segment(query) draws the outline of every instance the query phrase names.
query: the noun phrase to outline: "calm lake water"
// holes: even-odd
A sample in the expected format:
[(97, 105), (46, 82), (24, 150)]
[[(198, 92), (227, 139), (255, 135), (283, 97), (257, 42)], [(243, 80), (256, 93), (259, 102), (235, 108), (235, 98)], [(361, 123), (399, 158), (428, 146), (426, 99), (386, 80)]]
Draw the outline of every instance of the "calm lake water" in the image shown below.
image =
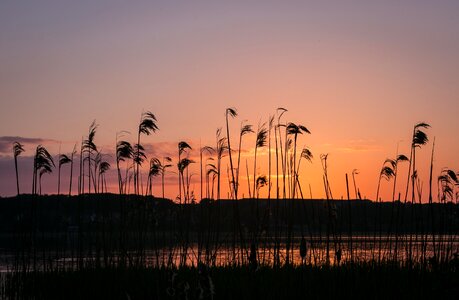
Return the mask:
[[(338, 264), (338, 257), (341, 263), (352, 261), (362, 262), (371, 260), (382, 261), (395, 259), (401, 263), (405, 261), (410, 257), (413, 262), (421, 262), (435, 255), (441, 259), (450, 259), (459, 254), (459, 239), (457, 235), (429, 236), (412, 235), (401, 235), (397, 238), (386, 236), (375, 236), (354, 236), (350, 238), (345, 236), (327, 241), (325, 236), (305, 237), (306, 243), (306, 254), (304, 261), (300, 255), (300, 244), (301, 238), (294, 238), (288, 254), (286, 246), (286, 239), (281, 239), (282, 243), (276, 247), (273, 238), (266, 238), (259, 240), (255, 246), (258, 265), (273, 265), (277, 256), (279, 264), (284, 264), (288, 259), (295, 265), (307, 264), (318, 265), (325, 265), (328, 260), (331, 265)], [(177, 266), (181, 265), (195, 266), (200, 262), (218, 266), (248, 263), (251, 250), (250, 244), (243, 247), (239, 244), (234, 247), (228, 242), (220, 244), (208, 246), (191, 243), (187, 247), (176, 245), (154, 249), (144, 249), (141, 254), (137, 251), (129, 251), (123, 256), (117, 251), (104, 252), (103, 249), (86, 251), (79, 255), (71, 251), (46, 251), (38, 250), (34, 253), (15, 253), (2, 251), (0, 257), (0, 272), (8, 272), (16, 268), (23, 268), (32, 269), (34, 264), (36, 269), (63, 268), (73, 268), (77, 266), (78, 262), (86, 264), (106, 266), (118, 264), (122, 256), (126, 259), (126, 263), (145, 265), (151, 267), (165, 265), (169, 266), (173, 265)], [(35, 263), (32, 256), (36, 257)]]

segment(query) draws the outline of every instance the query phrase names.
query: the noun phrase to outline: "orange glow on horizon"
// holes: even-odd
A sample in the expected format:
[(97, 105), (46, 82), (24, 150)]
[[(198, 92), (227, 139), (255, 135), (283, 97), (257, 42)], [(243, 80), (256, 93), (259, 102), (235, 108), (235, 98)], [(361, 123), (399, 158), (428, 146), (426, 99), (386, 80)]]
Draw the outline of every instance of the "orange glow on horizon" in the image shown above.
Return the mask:
[[(0, 61), (2, 65), (0, 72), (0, 196), (15, 196), (15, 173), (11, 150), (11, 137), (25, 139), (26, 151), (19, 158), (19, 175), (23, 193), (31, 190), (31, 159), (36, 144), (44, 144), (56, 159), (59, 151), (68, 154), (86, 135), (93, 119), (99, 124), (94, 141), (112, 165), (107, 177), (111, 192), (118, 192), (114, 149), (118, 132), (127, 131), (122, 138), (134, 144), (141, 112), (150, 111), (157, 115), (159, 131), (141, 138), (141, 143), (147, 147), (147, 158), (171, 156), (173, 167), (168, 169), (166, 196), (174, 200), (178, 193), (176, 185), (177, 143), (185, 140), (193, 146), (189, 156), (196, 162), (190, 166), (191, 188), (200, 199), (199, 145), (215, 147), (215, 130), (222, 128), (222, 136), (226, 136), (225, 110), (235, 106), (238, 116), (229, 119), (232, 149), (237, 150), (241, 123), (252, 124), (254, 130), (273, 116), (277, 125), (277, 107), (287, 108), (280, 122), (305, 125), (311, 133), (298, 136), (298, 152), (306, 145), (314, 155), (313, 163), (302, 161), (299, 176), (304, 197), (325, 198), (320, 154), (328, 154), (328, 174), (333, 197), (347, 198), (345, 175), (357, 168), (356, 183), (363, 198), (375, 199), (381, 165), (388, 158), (395, 158), (397, 151), (409, 156), (413, 126), (422, 120), (432, 125), (426, 132), (431, 141), (416, 151), (421, 197), (425, 202), (429, 192), (429, 173), (432, 142), (436, 139), (433, 175), (435, 180), (444, 167), (459, 172), (459, 140), (455, 135), (459, 122), (459, 88), (459, 41), (457, 37), (459, 2), (405, 4), (367, 1), (352, 6), (342, 1), (320, 2), (296, 1), (287, 5), (279, 1), (262, 3), (230, 1), (214, 3), (176, 3), (168, 1), (143, 1), (134, 5), (122, 1), (116, 4), (90, 1), (83, 4), (53, 5), (33, 2), (25, 6), (18, 1), (0, 2)], [(240, 195), (248, 195), (246, 161), (253, 181), (255, 134), (247, 134), (242, 141)], [(265, 146), (257, 152), (257, 175), (268, 175), (268, 151)], [(400, 165), (396, 191), (403, 200), (408, 176), (407, 163)], [(229, 162), (226, 155), (221, 168), (221, 197), (227, 197), (229, 188), (227, 170)], [(56, 193), (57, 171), (43, 177), (44, 193)], [(380, 195), (383, 200), (392, 200), (392, 182), (382, 180)], [(437, 199), (437, 181), (433, 180), (433, 198)], [(355, 198), (353, 183), (350, 179), (350, 197)], [(267, 186), (260, 190), (260, 197), (267, 197)], [(159, 191), (159, 178), (154, 178), (154, 190)], [(146, 160), (142, 177), (146, 179)], [(68, 165), (62, 170), (67, 177)], [(274, 162), (271, 175), (276, 175)], [(74, 177), (74, 193), (78, 177)]]
[[(354, 141), (350, 141), (348, 145), (314, 144), (314, 132), (310, 135), (303, 135), (299, 136), (297, 145), (306, 145), (313, 153), (312, 163), (302, 158), (299, 171), (299, 178), (300, 186), (297, 191), (296, 198), (301, 198), (300, 188), (304, 199), (325, 199), (325, 194), (323, 180), (323, 171), (320, 159), (320, 154), (328, 153), (327, 161), (329, 181), (333, 198), (338, 199), (347, 199), (347, 192), (345, 174), (348, 174), (350, 198), (355, 200), (356, 196), (353, 179), (363, 199), (375, 199), (380, 169), (385, 158), (395, 158), (395, 150), (392, 155), (385, 153), (384, 148), (371, 141), (368, 146), (361, 146)], [(147, 160), (143, 163), (141, 171), (141, 187), (144, 195), (146, 189), (148, 173), (149, 159), (153, 157), (161, 158), (167, 156), (172, 158), (171, 167), (167, 169), (165, 177), (165, 196), (173, 200), (178, 197), (177, 160), (177, 143), (154, 142), (155, 136), (148, 137), (144, 136), (141, 141), (145, 141)], [(253, 196), (254, 162), (254, 148), (248, 148), (255, 143), (255, 134), (244, 136), (241, 157), (239, 179), (239, 198), (247, 198), (249, 194), (247, 174), (250, 180), (250, 188)], [(189, 141), (193, 148), (182, 154), (182, 158), (187, 157), (195, 161), (189, 166), (190, 184), (190, 190), (198, 202), (201, 198), (199, 143)], [(420, 181), (422, 185), (422, 201), (426, 203), (428, 194), (428, 180), (432, 142), (417, 150), (417, 162)], [(279, 195), (283, 198), (283, 185), (282, 162), (279, 161), (279, 177), (276, 171), (276, 149), (271, 147), (271, 198), (276, 198), (276, 178), (279, 178)], [(116, 165), (113, 161), (114, 154), (112, 148), (106, 146), (101, 148), (105, 157), (111, 162), (111, 170), (106, 174), (108, 191), (114, 193), (118, 193), (118, 187), (116, 171)], [(226, 151), (221, 164), (221, 198), (227, 198), (230, 194), (229, 171), (229, 157)], [(401, 163), (398, 168), (397, 184), (395, 195), (396, 200), (400, 192), (402, 202), (404, 200), (408, 171), (408, 163)], [(267, 146), (257, 150), (257, 167), (256, 176), (264, 175), (268, 177), (269, 153)], [(384, 201), (392, 201), (393, 179), (389, 181), (381, 179), (380, 198)], [(203, 197), (205, 197), (207, 188), (206, 177), (206, 163), (217, 165), (216, 158), (213, 154), (213, 161), (209, 159), (210, 155), (206, 153), (203, 157)], [(55, 193), (56, 172), (43, 179), (45, 184), (44, 193)], [(161, 175), (152, 179), (153, 196), (162, 197), (162, 186)], [(233, 161), (236, 165), (238, 144), (237, 131), (232, 132)], [(78, 162), (77, 160), (74, 171), (73, 194), (77, 192)], [(436, 163), (442, 159), (435, 157), (434, 164), (434, 177), (438, 176), (442, 167)], [(268, 185), (260, 188), (259, 198), (268, 198)], [(122, 178), (126, 173), (126, 167), (133, 163), (128, 161), (120, 163)], [(403, 153), (407, 155), (407, 143), (399, 143), (399, 154)], [(285, 174), (287, 195), (289, 197), (291, 175)], [(49, 145), (50, 151), (56, 151), (59, 143), (53, 143)], [(434, 179), (433, 190), (434, 200), (437, 196), (437, 185)], [(132, 177), (127, 192), (134, 192)], [(216, 191), (217, 180), (214, 181), (214, 198), (218, 197)], [(271, 145), (275, 146), (274, 133), (271, 137)], [(33, 152), (33, 148), (29, 146), (26, 150), (29, 154)], [(63, 166), (63, 174), (68, 173), (67, 166)], [(358, 170), (358, 174), (352, 177), (353, 170)], [(297, 153), (297, 164), (298, 164), (300, 149)], [(289, 157), (293, 156), (293, 150), (290, 150)], [(437, 148), (437, 153), (443, 153)], [(364, 145), (364, 140), (359, 142)], [(67, 183), (67, 178), (62, 180)]]

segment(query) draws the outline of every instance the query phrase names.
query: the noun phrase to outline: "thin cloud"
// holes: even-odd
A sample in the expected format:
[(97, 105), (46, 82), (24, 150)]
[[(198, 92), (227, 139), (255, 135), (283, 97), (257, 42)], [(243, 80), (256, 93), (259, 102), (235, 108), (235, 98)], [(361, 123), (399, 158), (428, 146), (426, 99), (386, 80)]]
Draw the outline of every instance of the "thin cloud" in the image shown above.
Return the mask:
[(0, 154), (11, 154), (12, 152), (12, 146), (14, 142), (18, 142), (24, 145), (34, 145), (48, 143), (57, 143), (57, 141), (52, 139), (38, 138), (31, 138), (16, 136), (1, 136), (0, 139)]
[(376, 152), (384, 150), (373, 141), (369, 140), (350, 140), (347, 145), (340, 146), (335, 149), (338, 151), (350, 153), (348, 152)]

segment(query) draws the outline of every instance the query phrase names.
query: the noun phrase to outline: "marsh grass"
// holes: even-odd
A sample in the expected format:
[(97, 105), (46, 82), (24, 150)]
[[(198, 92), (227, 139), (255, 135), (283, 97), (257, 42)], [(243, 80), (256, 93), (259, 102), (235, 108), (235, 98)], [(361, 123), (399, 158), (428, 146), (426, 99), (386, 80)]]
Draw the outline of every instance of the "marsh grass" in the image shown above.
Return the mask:
[(2, 275), (1, 292), (4, 299), (170, 299), (308, 299), (330, 299), (340, 297), (362, 299), (424, 299), (428, 298), (441, 299), (453, 299), (459, 292), (459, 279), (457, 265), (450, 264), (436, 270), (426, 270), (416, 265), (410, 268), (387, 264), (379, 265), (372, 263), (356, 263), (330, 267), (304, 266), (294, 267), (290, 265), (280, 268), (260, 267), (256, 271), (246, 266), (237, 267), (233, 266), (207, 268), (203, 266), (195, 267), (165, 268), (94, 268), (90, 267), (77, 271), (58, 271), (23, 273), (17, 273)]
[[(418, 205), (415, 209), (425, 216), (424, 231), (431, 233), (428, 228), (439, 228), (436, 232), (446, 234), (434, 244), (436, 257), (413, 244), (415, 251), (410, 252), (407, 243), (401, 244), (397, 259), (392, 259), (388, 240), (372, 237), (373, 231), (382, 229), (387, 232), (393, 203), (375, 203), (368, 201), (315, 200), (311, 201), (289, 199), (289, 205), (280, 207), (265, 228), (273, 228), (278, 223), (278, 230), (287, 234), (260, 233), (257, 240), (263, 248), (246, 249), (242, 247), (235, 249), (232, 219), (234, 200), (205, 200), (198, 204), (178, 204), (166, 199), (134, 195), (87, 194), (73, 197), (26, 195), (0, 200), (0, 248), (9, 250), (12, 255), (8, 273), (2, 275), (1, 299), (82, 299), (86, 298), (113, 299), (186, 299), (195, 299), (200, 282), (210, 285), (210, 278), (215, 288), (215, 299), (252, 299), (257, 298), (276, 299), (287, 297), (329, 298), (344, 295), (380, 299), (426, 296), (449, 298), (456, 290), (459, 259), (456, 254), (458, 225), (456, 221), (446, 218), (457, 212), (457, 205), (450, 203)], [(238, 202), (241, 223), (248, 231), (253, 221), (253, 209), (257, 203), (262, 211), (270, 208), (271, 201), (286, 202), (278, 199), (243, 199)], [(406, 217), (405, 225), (398, 228), (400, 238), (412, 234), (414, 220)], [(333, 223), (339, 235), (322, 225), (330, 216), (331, 206), (340, 220)], [(349, 228), (353, 231), (347, 239), (353, 238), (353, 260), (340, 232)], [(362, 255), (375, 247), (382, 252), (381, 260)], [(368, 221), (380, 215), (383, 224), (367, 228)], [(401, 205), (402, 214), (409, 216), (411, 204)], [(437, 223), (433, 226), (428, 221), (428, 214), (433, 212)], [(167, 293), (167, 287), (172, 285), (173, 280), (177, 294)], [(288, 249), (278, 245), (287, 245), (289, 225), (292, 230)], [(337, 251), (342, 251), (341, 263), (337, 263)], [(252, 239), (246, 239), (247, 246), (255, 245)], [(181, 229), (178, 221), (185, 216)], [(352, 210), (352, 222), (347, 213)], [(300, 249), (302, 242), (307, 251)], [(290, 249), (289, 260), (285, 257)], [(197, 248), (191, 245), (198, 242)]]
[[(301, 154), (297, 153), (298, 138), (304, 133), (310, 133), (306, 127), (280, 119), (287, 110), (281, 107), (277, 111), (277, 125), (271, 116), (268, 126), (260, 120), (255, 140), (253, 173), (249, 174), (249, 162), (245, 161), (249, 199), (239, 198), (242, 136), (253, 132), (252, 126), (241, 123), (238, 145), (231, 147), (228, 117), (237, 117), (236, 109), (231, 108), (226, 110), (226, 137), (217, 129), (215, 148), (200, 145), (200, 199), (195, 199), (194, 191), (190, 189), (192, 173), (189, 168), (192, 147), (184, 141), (178, 143), (178, 197), (174, 200), (164, 199), (164, 176), (166, 169), (175, 165), (169, 157), (160, 158), (150, 157), (150, 166), (145, 189), (140, 167), (149, 155), (140, 142), (141, 135), (149, 135), (158, 129), (156, 117), (150, 112), (143, 113), (137, 132), (137, 144), (116, 139), (116, 161), (119, 195), (107, 194), (105, 172), (111, 167), (93, 142), (98, 125), (94, 121), (81, 145), (78, 196), (60, 196), (60, 166), (74, 161), (75, 147), (71, 157), (59, 155), (57, 196), (41, 196), (41, 176), (52, 171), (54, 164), (52, 157), (42, 145), (38, 146), (34, 158), (32, 195), (24, 195), (0, 200), (0, 259), (7, 257), (8, 270), (0, 276), (0, 297), (7, 299), (214, 299), (338, 298), (343, 297), (380, 299), (393, 298), (451, 298), (458, 295), (459, 233), (458, 205), (459, 195), (459, 174), (445, 167), (438, 178), (438, 203), (432, 199), (432, 182), (433, 148), (432, 153), (428, 204), (422, 204), (422, 187), (416, 167), (416, 152), (429, 141), (423, 130), (431, 126), (423, 122), (414, 126), (410, 159), (403, 155), (385, 161), (380, 172), (375, 201), (362, 199), (355, 181), (356, 170), (352, 171), (355, 199), (350, 199), (348, 178), (346, 173), (347, 201), (334, 199), (328, 172), (328, 154), (320, 154), (326, 200), (306, 201), (299, 178), (301, 158), (312, 162), (312, 152), (305, 146)], [(397, 164), (409, 160), (408, 175), (404, 201), (395, 201)], [(381, 178), (393, 179), (392, 202), (384, 202), (379, 198)], [(257, 150), (268, 146), (268, 178), (257, 170)], [(275, 154), (276, 196), (271, 198), (271, 151)], [(154, 197), (152, 177), (161, 175), (163, 199)], [(221, 172), (226, 169), (229, 190), (227, 200), (221, 199)], [(21, 152), (20, 144), (13, 145), (18, 193), (17, 157)], [(260, 189), (268, 184), (268, 199), (260, 199)], [(232, 148), (237, 149), (237, 161), (233, 165)], [(270, 141), (274, 129), (274, 150)], [(206, 194), (203, 198), (204, 173)]]

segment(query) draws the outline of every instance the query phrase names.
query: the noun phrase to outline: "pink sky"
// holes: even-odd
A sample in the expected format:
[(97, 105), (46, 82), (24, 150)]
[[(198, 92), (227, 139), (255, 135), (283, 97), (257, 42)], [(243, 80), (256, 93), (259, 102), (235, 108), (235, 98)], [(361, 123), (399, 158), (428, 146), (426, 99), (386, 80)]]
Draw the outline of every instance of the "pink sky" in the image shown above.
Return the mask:
[[(116, 133), (125, 129), (135, 134), (126, 138), (133, 142), (141, 111), (150, 110), (157, 116), (160, 132), (144, 138), (143, 142), (164, 145), (156, 154), (176, 157), (174, 146), (181, 140), (213, 146), (215, 130), (225, 125), (224, 112), (227, 107), (237, 107), (240, 116), (230, 122), (234, 138), (243, 119), (254, 125), (268, 120), (278, 107), (288, 108), (284, 120), (305, 125), (313, 134), (300, 138), (299, 147), (307, 145), (316, 156), (312, 165), (303, 165), (302, 181), (304, 190), (310, 183), (314, 197), (324, 197), (319, 154), (329, 152), (329, 171), (334, 197), (346, 196), (344, 174), (359, 168), (357, 179), (363, 195), (374, 198), (380, 165), (388, 157), (394, 157), (398, 143), (400, 152), (408, 155), (413, 124), (423, 121), (433, 125), (427, 132), (432, 141), (436, 137), (435, 177), (444, 166), (459, 172), (459, 142), (455, 133), (459, 127), (459, 59), (459, 4), (455, 1), (387, 1), (371, 4), (366, 1), (330, 1), (324, 4), (301, 1), (232, 1), (225, 3), (210, 1), (183, 3), (172, 1), (141, 1), (134, 4), (127, 1), (51, 1), (31, 2), (1, 1), (0, 6), (0, 196), (15, 195), (14, 168), (11, 156), (10, 136), (35, 139), (26, 144), (26, 151), (20, 159), (21, 184), (27, 192), (31, 179), (31, 166), (25, 164), (39, 141), (57, 156), (60, 143), (62, 152), (68, 153), (87, 131), (94, 118), (100, 125), (95, 141), (104, 153), (113, 155)], [(419, 172), (424, 184), (423, 193), (427, 197), (429, 159), (432, 143), (419, 150)], [(55, 193), (57, 181), (54, 174), (44, 179), (46, 193)], [(261, 155), (258, 173), (267, 174), (266, 156)], [(400, 190), (406, 181), (407, 165), (400, 168)], [(172, 185), (166, 194), (174, 199), (178, 191)], [(381, 196), (386, 197), (391, 193), (384, 182)], [(251, 136), (244, 145), (248, 149), (254, 144)], [(194, 187), (199, 195), (199, 184), (196, 180)]]

